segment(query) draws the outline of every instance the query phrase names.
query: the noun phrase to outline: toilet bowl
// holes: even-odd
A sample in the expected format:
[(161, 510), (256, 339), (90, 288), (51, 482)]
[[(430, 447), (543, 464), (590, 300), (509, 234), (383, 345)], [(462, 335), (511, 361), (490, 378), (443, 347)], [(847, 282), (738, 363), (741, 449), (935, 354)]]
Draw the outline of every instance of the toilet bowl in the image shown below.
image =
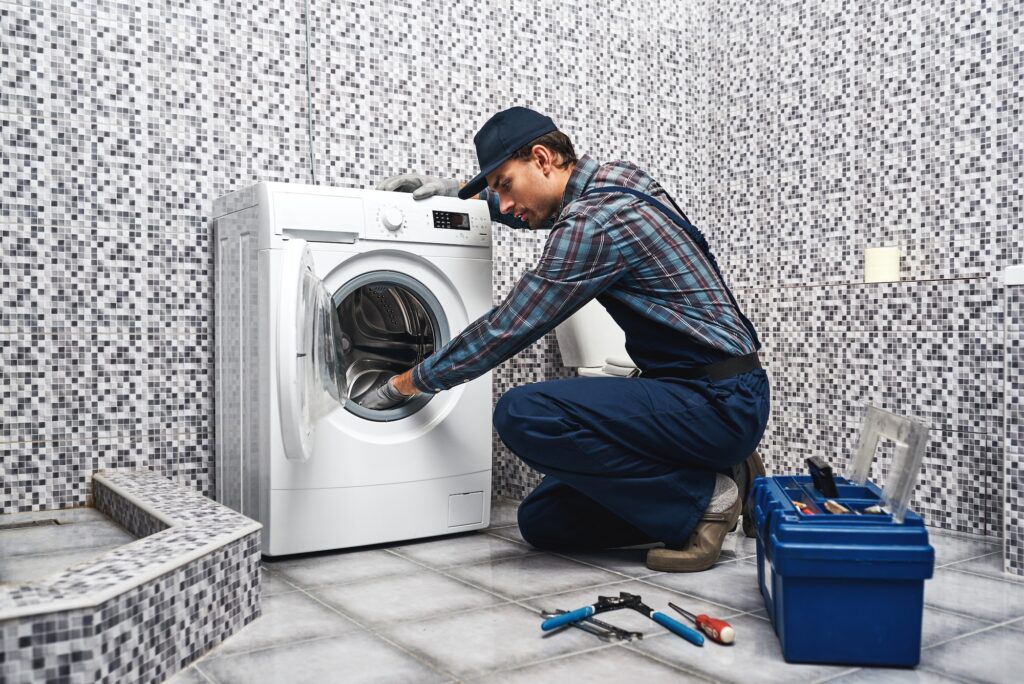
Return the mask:
[(592, 300), (555, 329), (556, 337), (564, 366), (577, 370), (578, 375), (585, 377), (632, 377), (638, 375), (639, 371), (627, 353), (625, 347), (625, 334), (598, 300)]

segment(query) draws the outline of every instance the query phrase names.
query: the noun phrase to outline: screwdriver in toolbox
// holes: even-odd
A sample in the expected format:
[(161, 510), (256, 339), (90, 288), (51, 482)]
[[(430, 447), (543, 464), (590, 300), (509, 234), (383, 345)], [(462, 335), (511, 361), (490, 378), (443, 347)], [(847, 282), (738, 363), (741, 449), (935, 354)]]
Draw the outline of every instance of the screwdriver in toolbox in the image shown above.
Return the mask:
[(695, 616), (691, 613), (674, 604), (669, 602), (669, 606), (690, 620), (694, 622), (696, 626), (713, 640), (722, 644), (729, 644), (733, 643), (735, 636), (734, 630), (729, 623), (724, 620), (709, 617), (705, 614)]

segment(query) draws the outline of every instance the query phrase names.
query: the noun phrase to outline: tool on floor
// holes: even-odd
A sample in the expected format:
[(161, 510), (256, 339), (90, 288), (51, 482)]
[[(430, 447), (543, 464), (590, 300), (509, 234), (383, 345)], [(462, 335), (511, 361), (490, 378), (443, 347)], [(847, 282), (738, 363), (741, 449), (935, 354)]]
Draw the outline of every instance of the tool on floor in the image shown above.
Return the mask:
[(814, 456), (804, 460), (807, 465), (815, 488), (827, 498), (838, 498), (839, 494), (836, 486), (831, 468), (821, 456)]
[(726, 621), (721, 619), (712, 618), (705, 614), (696, 615), (696, 616), (673, 603), (669, 602), (669, 606), (693, 622), (699, 629), (710, 637), (715, 642), (728, 645), (734, 643), (735, 632), (731, 625)]
[(656, 611), (642, 603), (640, 596), (621, 591), (618, 597), (606, 596), (599, 596), (597, 603), (560, 614), (554, 617), (546, 619), (541, 626), (543, 630), (548, 631), (557, 627), (589, 618), (598, 613), (625, 608), (636, 610), (676, 634), (698, 646), (703, 646), (704, 638), (701, 633), (677, 621), (669, 615)]
[[(595, 635), (605, 641), (613, 642), (624, 641), (629, 642), (643, 638), (643, 633), (626, 630), (592, 617), (563, 625), (563, 627), (574, 627)], [(567, 612), (562, 610), (542, 611), (540, 616), (546, 619), (552, 619)]]

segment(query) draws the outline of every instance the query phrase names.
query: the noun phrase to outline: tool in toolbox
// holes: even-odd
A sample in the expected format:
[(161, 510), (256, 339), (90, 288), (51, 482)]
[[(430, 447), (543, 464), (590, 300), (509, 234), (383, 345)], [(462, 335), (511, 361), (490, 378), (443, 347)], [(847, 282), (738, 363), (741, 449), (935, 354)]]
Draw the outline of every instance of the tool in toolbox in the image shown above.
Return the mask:
[[(605, 641), (613, 642), (624, 641), (629, 642), (643, 638), (643, 632), (635, 632), (623, 629), (597, 619), (590, 617), (567, 624), (562, 627), (574, 627), (595, 635)], [(562, 610), (542, 611), (540, 616), (546, 619), (554, 618), (567, 612)]]
[(618, 597), (610, 596), (599, 596), (597, 603), (574, 610), (565, 612), (546, 619), (541, 626), (542, 630), (548, 631), (564, 625), (571, 624), (589, 618), (596, 614), (624, 608), (636, 610), (669, 630), (698, 646), (703, 646), (704, 638), (701, 633), (679, 622), (670, 616), (652, 609), (643, 603), (640, 596), (621, 591)]
[(814, 487), (826, 497), (830, 499), (834, 499), (839, 497), (831, 468), (821, 456), (813, 456), (805, 460), (811, 475)]
[(687, 618), (694, 622), (697, 627), (714, 641), (718, 643), (727, 645), (733, 643), (735, 638), (735, 631), (727, 621), (710, 617), (705, 614), (696, 615), (696, 616), (673, 603), (669, 602), (669, 606)]

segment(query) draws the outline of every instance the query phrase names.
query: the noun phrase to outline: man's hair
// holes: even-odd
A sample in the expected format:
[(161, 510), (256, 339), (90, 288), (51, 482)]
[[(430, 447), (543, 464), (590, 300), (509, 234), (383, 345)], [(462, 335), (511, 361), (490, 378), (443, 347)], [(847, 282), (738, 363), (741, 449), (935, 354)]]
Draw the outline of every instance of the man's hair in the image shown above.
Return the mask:
[(564, 169), (576, 163), (578, 159), (572, 143), (569, 137), (560, 131), (553, 131), (539, 137), (522, 147), (513, 154), (511, 159), (524, 160), (529, 159), (532, 155), (532, 147), (536, 145), (543, 145), (553, 152), (558, 159), (555, 163), (556, 168)]

